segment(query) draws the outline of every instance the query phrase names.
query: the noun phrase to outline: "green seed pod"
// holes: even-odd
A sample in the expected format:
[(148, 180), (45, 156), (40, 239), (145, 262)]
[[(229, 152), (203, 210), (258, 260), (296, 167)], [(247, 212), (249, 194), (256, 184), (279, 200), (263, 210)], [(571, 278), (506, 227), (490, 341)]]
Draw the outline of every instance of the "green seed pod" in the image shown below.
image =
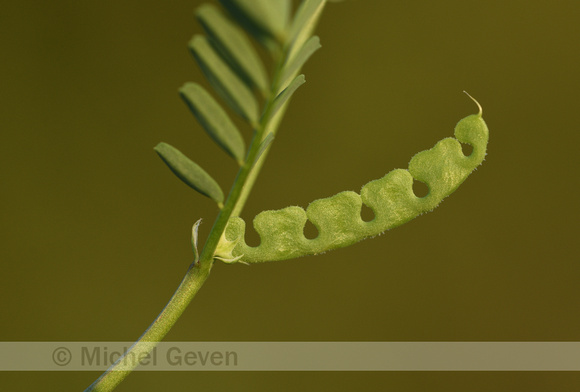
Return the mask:
[[(216, 252), (216, 256), (223, 260), (251, 263), (280, 260), (315, 254), (350, 245), (363, 239), (383, 233), (435, 208), (442, 200), (453, 192), (485, 158), (488, 139), (488, 129), (483, 119), (480, 106), (480, 113), (463, 118), (455, 127), (455, 138), (447, 138), (440, 141), (432, 148), (418, 153), (410, 161), (408, 170), (396, 169), (386, 174), (383, 178), (372, 181), (362, 187), (360, 195), (352, 191), (343, 192), (331, 197), (313, 201), (305, 210), (299, 207), (289, 207), (279, 210), (262, 212), (255, 217), (253, 224), (261, 240), (260, 246), (250, 247), (245, 242), (245, 221), (238, 217), (232, 218)], [(429, 193), (423, 197), (417, 197), (413, 191), (413, 180), (424, 182), (429, 187)], [(307, 220), (311, 221), (318, 230), (318, 237), (309, 240), (302, 234)], [(361, 220), (361, 208), (363, 203), (373, 211), (374, 219), (368, 222)], [(474, 149), (468, 157), (463, 154), (460, 142), (470, 144)]]

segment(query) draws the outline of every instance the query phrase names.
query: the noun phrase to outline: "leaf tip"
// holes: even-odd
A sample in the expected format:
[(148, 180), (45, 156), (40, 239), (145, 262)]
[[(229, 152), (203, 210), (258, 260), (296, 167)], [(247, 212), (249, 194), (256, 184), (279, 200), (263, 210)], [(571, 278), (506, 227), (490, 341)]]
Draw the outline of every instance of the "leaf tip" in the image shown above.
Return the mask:
[(163, 150), (167, 144), (163, 142), (159, 142), (153, 149), (157, 154), (161, 154)]

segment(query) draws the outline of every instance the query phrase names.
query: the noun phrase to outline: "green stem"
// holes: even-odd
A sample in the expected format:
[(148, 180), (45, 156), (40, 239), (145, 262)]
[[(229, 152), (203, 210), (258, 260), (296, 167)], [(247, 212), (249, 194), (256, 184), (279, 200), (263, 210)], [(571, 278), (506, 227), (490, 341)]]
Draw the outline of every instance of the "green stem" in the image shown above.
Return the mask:
[(112, 391), (122, 381), (126, 378), (137, 365), (136, 361), (125, 361), (125, 358), (143, 358), (153, 350), (156, 344), (162, 340), (177, 321), (193, 298), (209, 276), (218, 244), (230, 218), (241, 211), (267, 153), (264, 152), (258, 163), (254, 165), (255, 160), (265, 133), (274, 131), (278, 124), (282, 113), (270, 122), (270, 115), (273, 108), (273, 103), (279, 89), (278, 85), (283, 64), (288, 51), (284, 51), (283, 55), (279, 56), (276, 66), (270, 95), (267, 100), (261, 121), (256, 128), (244, 163), (239, 170), (224, 206), (220, 211), (216, 219), (200, 256), (199, 260), (194, 261), (177, 289), (165, 307), (136, 343), (91, 385), (84, 392), (105, 392)]
[[(237, 204), (232, 213), (232, 216), (239, 216), (243, 208), (251, 190), (264, 163), (268, 154), (270, 147), (268, 147), (262, 154), (262, 155), (259, 159), (255, 164), (248, 176), (246, 182), (243, 187)], [(285, 106), (281, 108), (278, 114), (267, 126), (266, 130), (275, 134), (280, 121), (284, 114), (287, 106), (286, 104)]]
[[(282, 106), (274, 117), (271, 117), (272, 105), (274, 100), (280, 91), (280, 79), (282, 75), (283, 67), (286, 61), (290, 48), (286, 46), (282, 52), (277, 53), (276, 58), (276, 66), (272, 83), (272, 88), (270, 92), (270, 96), (262, 117), (261, 124), (261, 131), (258, 138), (258, 148), (262, 140), (270, 133), (276, 134), (279, 125), (289, 103), (289, 100)], [(243, 186), (237, 202), (230, 216), (239, 216), (243, 208), (251, 190), (256, 180), (265, 161), (271, 146), (271, 144), (262, 154), (258, 162), (253, 165)]]
[[(128, 376), (137, 364), (136, 361), (128, 361), (128, 364), (123, 362), (123, 358), (143, 358), (152, 351), (158, 341), (162, 340), (179, 318), (195, 295), (199, 290), (209, 275), (209, 269), (203, 268), (198, 264), (193, 263), (190, 267), (175, 293), (161, 312), (145, 332), (130, 349), (93, 383), (84, 391), (112, 391)], [(150, 345), (141, 343), (145, 342), (154, 342)]]

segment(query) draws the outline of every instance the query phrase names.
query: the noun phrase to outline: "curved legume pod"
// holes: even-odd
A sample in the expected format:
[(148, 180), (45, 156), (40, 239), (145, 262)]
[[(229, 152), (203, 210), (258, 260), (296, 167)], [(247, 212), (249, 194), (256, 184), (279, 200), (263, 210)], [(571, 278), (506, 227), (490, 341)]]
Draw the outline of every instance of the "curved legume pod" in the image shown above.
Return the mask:
[[(263, 211), (255, 217), (253, 224), (261, 239), (260, 246), (249, 247), (244, 240), (245, 221), (237, 216), (231, 219), (216, 252), (216, 257), (227, 262), (238, 261), (252, 263), (288, 259), (315, 254), (350, 245), (363, 239), (383, 233), (435, 208), (442, 200), (453, 192), (485, 158), (488, 139), (488, 129), (483, 119), (480, 107), (480, 112), (462, 119), (455, 127), (455, 138), (447, 138), (440, 141), (432, 148), (418, 153), (410, 161), (408, 170), (394, 169), (381, 178), (370, 182), (363, 186), (360, 195), (349, 190), (330, 197), (313, 201), (306, 209), (294, 206), (272, 211)], [(414, 179), (423, 182), (429, 187), (429, 193), (423, 197), (417, 197), (412, 189)], [(318, 237), (308, 240), (303, 233), (307, 220), (311, 221), (318, 230)], [(374, 211), (374, 219), (367, 222), (361, 219), (361, 208), (363, 203)], [(471, 145), (474, 149), (468, 157), (463, 154), (460, 142)]]

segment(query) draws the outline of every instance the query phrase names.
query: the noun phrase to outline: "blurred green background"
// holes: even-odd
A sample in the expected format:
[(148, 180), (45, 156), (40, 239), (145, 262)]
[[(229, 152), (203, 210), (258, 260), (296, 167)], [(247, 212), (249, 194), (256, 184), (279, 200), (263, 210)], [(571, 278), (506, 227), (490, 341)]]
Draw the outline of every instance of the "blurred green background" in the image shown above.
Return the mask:
[[(308, 82), (296, 94), (244, 214), (248, 220), (262, 210), (298, 205), (345, 190), (355, 190), (395, 168), (405, 168), (412, 155), (451, 135), (456, 122), (477, 109), (461, 90), (466, 90), (481, 102), (490, 131), (489, 153), (485, 164), (436, 210), (378, 238), (320, 256), (253, 266), (215, 264), (211, 277), (166, 339), (177, 341), (580, 341), (577, 180), (579, 131), (578, 116), (580, 1), (468, 1), (402, 2), (355, 0), (327, 6), (317, 31), (323, 46), (303, 69)], [(2, 264), (0, 341), (133, 341), (157, 315), (176, 288), (193, 257), (188, 238), (193, 221), (204, 218), (200, 233), (204, 239), (217, 212), (214, 203), (190, 190), (171, 174), (152, 150), (160, 140), (175, 145), (207, 169), (227, 190), (237, 167), (202, 131), (176, 93), (183, 82), (203, 80), (185, 45), (193, 34), (202, 31), (192, 14), (199, 1), (4, 1), (0, 18), (2, 49), (0, 103), (2, 141), (0, 257)], [(453, 372), (307, 373), (142, 373), (131, 374), (118, 391), (255, 391), (386, 390), (409, 391), (521, 391), (576, 390), (580, 387), (579, 373), (457, 373)], [(99, 375), (95, 373), (0, 373), (3, 390), (81, 391)]]

